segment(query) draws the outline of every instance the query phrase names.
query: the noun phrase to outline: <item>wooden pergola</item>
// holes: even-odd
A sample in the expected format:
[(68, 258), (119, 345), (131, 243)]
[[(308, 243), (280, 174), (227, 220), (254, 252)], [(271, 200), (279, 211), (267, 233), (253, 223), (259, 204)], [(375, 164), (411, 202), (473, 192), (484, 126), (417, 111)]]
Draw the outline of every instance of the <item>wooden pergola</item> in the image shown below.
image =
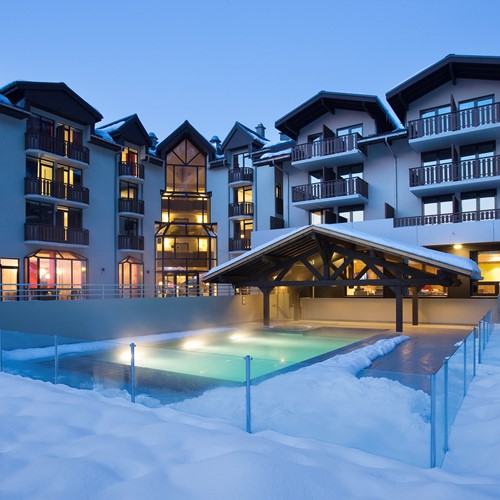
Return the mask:
[[(412, 324), (418, 324), (418, 293), (425, 285), (441, 285), (447, 287), (460, 285), (460, 276), (477, 280), (482, 278), (476, 263), (469, 259), (341, 227), (322, 225), (311, 225), (294, 230), (209, 271), (203, 281), (211, 283), (229, 283), (236, 287), (257, 287), (263, 292), (263, 307), (264, 325), (268, 327), (270, 319), (270, 294), (276, 286), (299, 287), (324, 287), (343, 286), (352, 287), (372, 285), (391, 289), (395, 298), (395, 317), (396, 331), (401, 333), (403, 326), (403, 296), (412, 293)], [(354, 272), (354, 261), (360, 270)]]

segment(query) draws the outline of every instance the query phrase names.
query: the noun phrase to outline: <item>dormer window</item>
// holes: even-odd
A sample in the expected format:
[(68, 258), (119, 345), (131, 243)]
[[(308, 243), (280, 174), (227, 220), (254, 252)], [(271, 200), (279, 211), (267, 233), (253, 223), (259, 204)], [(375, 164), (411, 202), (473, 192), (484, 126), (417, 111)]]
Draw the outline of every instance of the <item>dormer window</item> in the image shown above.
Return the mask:
[(137, 164), (138, 162), (138, 150), (132, 148), (126, 147), (122, 150), (121, 156), (121, 160), (123, 163), (132, 164)]
[(250, 156), (246, 153), (236, 153), (238, 154), (233, 154), (233, 167), (234, 169), (238, 169), (247, 167), (248, 168), (252, 167), (252, 162)]

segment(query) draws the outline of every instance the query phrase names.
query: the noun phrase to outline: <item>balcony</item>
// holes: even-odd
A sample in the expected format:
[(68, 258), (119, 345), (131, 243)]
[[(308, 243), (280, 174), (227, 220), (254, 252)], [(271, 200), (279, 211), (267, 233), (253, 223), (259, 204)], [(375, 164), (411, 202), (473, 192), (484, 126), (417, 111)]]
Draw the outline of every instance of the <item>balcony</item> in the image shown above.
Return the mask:
[(71, 245), (88, 246), (89, 244), (89, 232), (87, 229), (75, 228), (68, 228), (60, 226), (36, 223), (25, 223), (24, 232), (24, 240), (27, 242), (49, 242), (57, 244)]
[(486, 141), (496, 139), (500, 130), (500, 102), (464, 110), (456, 111), (432, 117), (415, 120), (408, 122), (408, 131), (409, 143), (415, 151), (421, 152), (427, 150), (448, 147), (452, 144), (460, 145)]
[(454, 192), (459, 189), (464, 190), (479, 189), (497, 187), (500, 183), (500, 156), (488, 157), (436, 165), (419, 167), (413, 168), (409, 170), (409, 180), (410, 190), (417, 196), (425, 196), (431, 194), (436, 195)]
[(118, 235), (118, 248), (121, 250), (127, 250), (144, 251), (144, 237), (135, 235)]
[(368, 202), (368, 184), (362, 179), (358, 177), (352, 177), (352, 178), (301, 185), (292, 187), (292, 203), (297, 207), (309, 210), (312, 209), (318, 209), (342, 205), (351, 205)]
[(359, 162), (363, 162), (366, 158), (365, 149), (363, 145), (357, 144), (362, 137), (357, 133), (342, 136), (326, 139), (310, 143), (300, 144), (293, 147), (291, 155), (291, 160), (294, 167), (302, 170), (309, 171), (322, 166), (332, 166)]
[(235, 168), (228, 171), (228, 183), (231, 187), (235, 187), (247, 185), (251, 185), (253, 183), (253, 179), (254, 173), (252, 168), (246, 167), (241, 168)]
[(500, 209), (492, 209), (488, 210), (484, 210), (469, 212), (450, 213), (446, 214), (434, 215), (415, 216), (411, 217), (395, 218), (393, 224), (395, 228), (404, 227), (423, 226), (428, 225), (443, 224), (484, 221), (500, 219)]
[(230, 238), (229, 241), (229, 252), (240, 252), (247, 251), (251, 249), (251, 239), (249, 238)]
[(145, 172), (144, 165), (136, 163), (124, 162), (120, 162), (118, 167), (119, 177), (124, 178), (128, 180), (139, 182), (143, 181), (145, 177)]
[(25, 180), (25, 196), (34, 199), (38, 199), (48, 197), (66, 201), (67, 205), (74, 206), (89, 205), (89, 190), (85, 187), (57, 182), (45, 179), (26, 177)]
[(81, 162), (81, 163), (89, 164), (89, 148), (75, 143), (65, 141), (53, 136), (42, 134), (38, 132), (27, 132), (25, 135), (25, 150), (40, 151), (49, 153)]
[(132, 198), (119, 198), (118, 203), (118, 212), (121, 214), (125, 214), (144, 215), (144, 201)]
[(242, 202), (238, 203), (231, 203), (228, 208), (229, 218), (238, 219), (248, 219), (253, 217), (254, 211), (254, 204), (250, 202)]

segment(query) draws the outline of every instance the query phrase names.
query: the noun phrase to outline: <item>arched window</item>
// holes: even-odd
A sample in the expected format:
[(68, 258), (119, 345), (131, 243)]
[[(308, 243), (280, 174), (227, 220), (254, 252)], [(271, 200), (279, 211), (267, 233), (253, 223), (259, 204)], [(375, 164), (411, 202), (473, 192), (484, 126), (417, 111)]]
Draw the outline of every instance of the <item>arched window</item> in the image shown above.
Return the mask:
[(121, 294), (125, 297), (141, 297), (143, 281), (143, 262), (131, 256), (129, 256), (119, 262), (119, 281)]
[(25, 258), (25, 280), (29, 285), (29, 291), (32, 298), (51, 298), (68, 299), (75, 298), (80, 296), (83, 285), (87, 284), (87, 265), (88, 261), (85, 257), (69, 251), (40, 250), (29, 255)]

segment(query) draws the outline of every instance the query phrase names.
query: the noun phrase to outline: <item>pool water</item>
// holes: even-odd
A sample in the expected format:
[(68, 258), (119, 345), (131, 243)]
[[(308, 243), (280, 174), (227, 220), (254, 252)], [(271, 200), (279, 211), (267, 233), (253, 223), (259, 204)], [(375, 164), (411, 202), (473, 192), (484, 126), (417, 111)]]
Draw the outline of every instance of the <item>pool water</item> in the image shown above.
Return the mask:
[[(378, 332), (373, 330), (345, 332), (336, 335), (333, 329), (320, 328), (315, 336), (315, 330), (293, 333), (270, 331), (245, 331), (241, 330), (215, 335), (192, 336), (166, 344), (151, 346), (138, 345), (135, 349), (135, 367), (158, 370), (174, 373), (234, 382), (244, 382), (246, 377), (244, 356), (248, 355), (252, 356), (251, 367), (251, 378), (255, 379), (303, 363), (311, 363), (327, 357), (329, 353), (365, 339)], [(130, 364), (130, 349), (125, 347), (96, 355), (101, 360), (113, 363)]]

